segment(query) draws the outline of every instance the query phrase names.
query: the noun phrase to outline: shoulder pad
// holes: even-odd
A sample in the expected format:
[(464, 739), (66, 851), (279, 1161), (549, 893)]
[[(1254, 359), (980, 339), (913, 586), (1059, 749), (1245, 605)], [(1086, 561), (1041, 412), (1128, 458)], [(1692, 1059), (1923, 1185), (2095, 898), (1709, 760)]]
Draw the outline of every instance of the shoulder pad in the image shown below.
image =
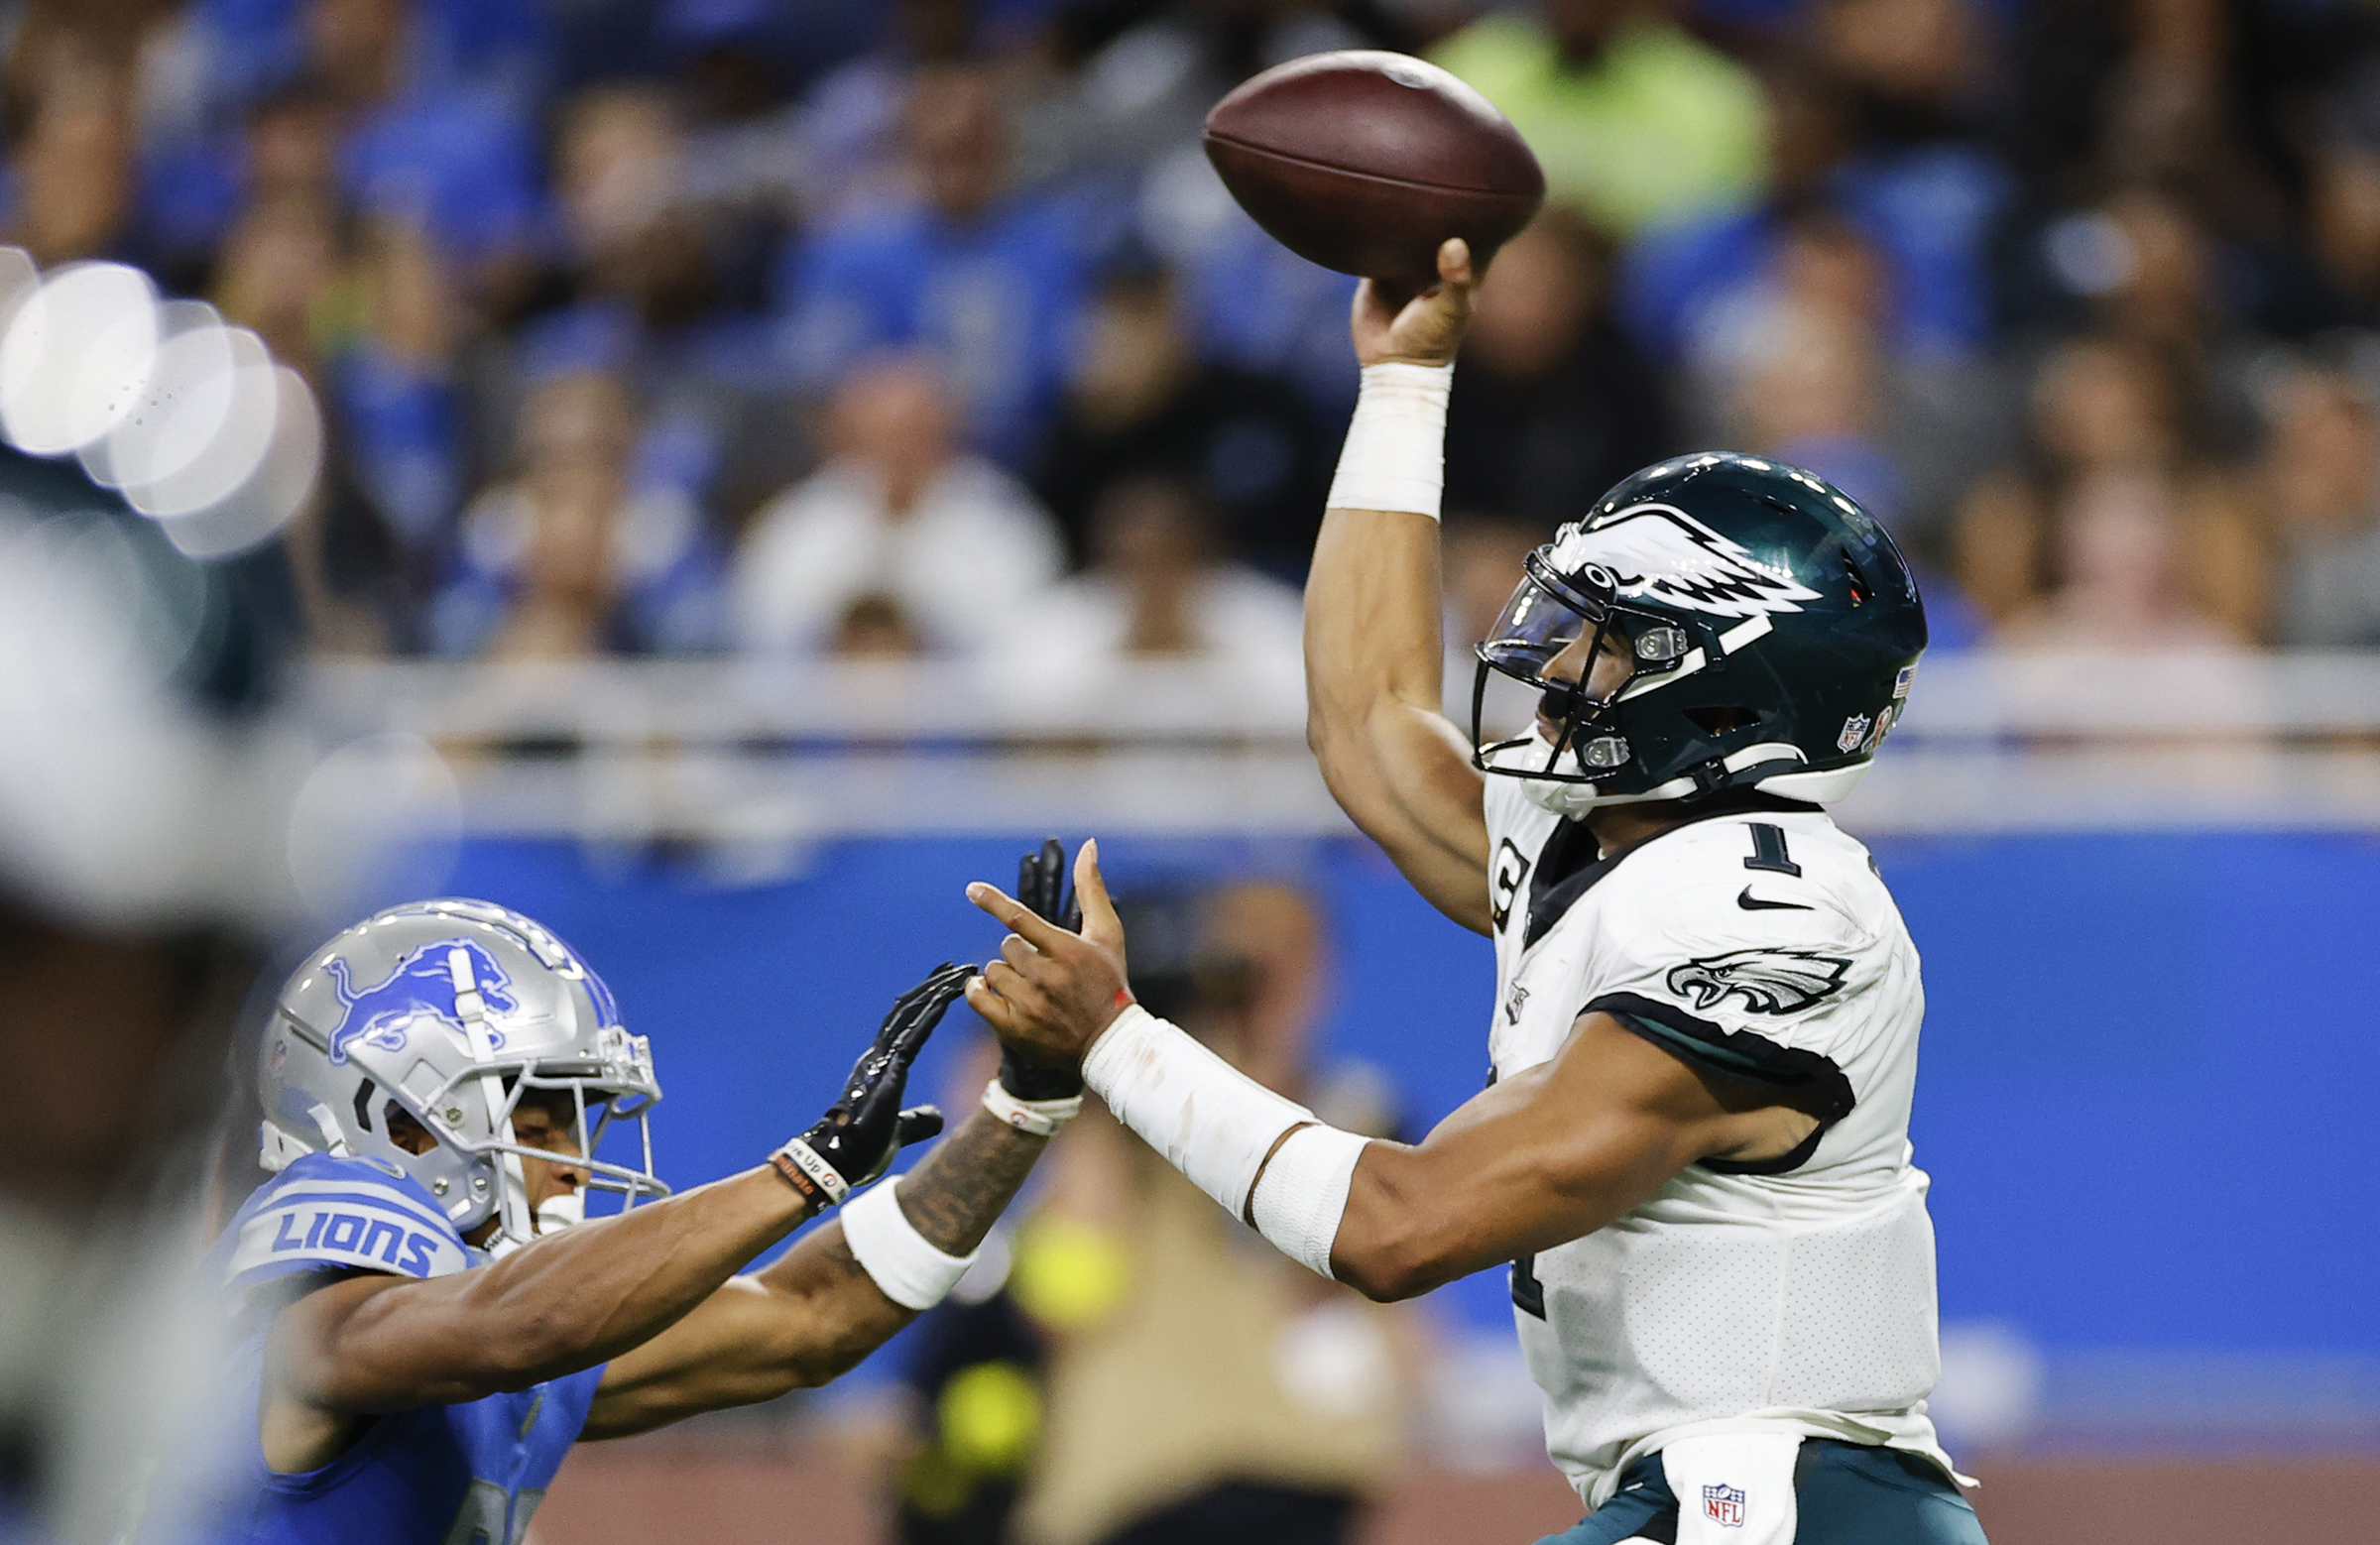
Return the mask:
[(298, 1159), (253, 1195), (236, 1216), (217, 1249), (223, 1260), (222, 1285), (237, 1292), (280, 1276), (311, 1270), (352, 1269), (422, 1278), (459, 1272), (474, 1263), (467, 1247), (424, 1189), (412, 1179), (371, 1161), (313, 1153)]
[(1851, 911), (1840, 890), (1840, 875), (1818, 865), (1814, 843), (1799, 851), (1809, 868), (1794, 860), (1763, 861), (1747, 823), (1715, 820), (1681, 832), (1669, 850), (1622, 866), (1606, 882), (1606, 946), (1614, 961), (1649, 969), (1693, 966), (1670, 989), (1706, 1010), (1725, 993), (1762, 1012), (1788, 1012), (1841, 991), (1850, 962), (1877, 943), (1874, 927)]

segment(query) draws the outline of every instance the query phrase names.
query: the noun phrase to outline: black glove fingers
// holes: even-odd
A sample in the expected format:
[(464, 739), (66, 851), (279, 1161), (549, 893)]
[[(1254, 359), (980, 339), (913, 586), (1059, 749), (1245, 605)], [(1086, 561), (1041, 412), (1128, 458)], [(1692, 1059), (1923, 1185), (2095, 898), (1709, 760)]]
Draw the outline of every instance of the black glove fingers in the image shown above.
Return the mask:
[(895, 1000), (873, 1041), (853, 1065), (840, 1099), (802, 1139), (853, 1186), (862, 1185), (884, 1173), (898, 1146), (928, 1138), (943, 1129), (943, 1114), (930, 1105), (902, 1111), (899, 1104), (912, 1061), (953, 1002), (957, 1002), (977, 968), (946, 961)]
[(1068, 883), (1066, 849), (1056, 838), (1044, 841), (1040, 855), (1045, 877), (1041, 915), (1048, 920), (1062, 924), (1065, 910), (1065, 894)]
[(954, 976), (961, 984), (974, 971), (973, 967), (945, 960), (935, 967), (920, 981), (897, 998), (886, 1022), (888, 1027), (906, 1010), (913, 1010), (921, 1004), (946, 991)]
[(1039, 913), (1044, 881), (1041, 861), (1039, 853), (1028, 853), (1019, 859), (1016, 899), (1029, 910)]
[(1081, 929), (1081, 913), (1078, 901), (1071, 895), (1065, 848), (1056, 838), (1048, 838), (1037, 851), (1020, 859), (1018, 899), (1041, 918), (1079, 933)]
[(888, 1044), (896, 1032), (899, 1024), (929, 993), (934, 983), (934, 977), (930, 976), (896, 997), (881, 1024), (877, 1041), (879, 1045)]
[(1041, 915), (1078, 935), (1082, 930), (1082, 912), (1078, 897), (1074, 894), (1064, 849), (1054, 838), (1044, 843), (1042, 855), (1048, 874), (1048, 887)]
[[(924, 979), (895, 1000), (868, 1052), (863, 1054), (863, 1067), (871, 1058), (895, 1053), (911, 1036), (919, 1015), (930, 1013), (938, 1019), (937, 999), (945, 1009), (949, 999), (963, 993), (964, 984), (974, 969), (944, 962)], [(855, 1068), (855, 1079), (862, 1070)]]
[(1063, 845), (1054, 837), (1045, 840), (1037, 852), (1024, 856), (1019, 865), (1019, 901), (1046, 920), (1063, 925), (1066, 908), (1066, 854)]
[(896, 1105), (904, 1088), (909, 1066), (951, 1004), (961, 995), (973, 969), (944, 961), (917, 986), (900, 997), (874, 1044), (855, 1069), (852, 1087), (846, 1098), (852, 1109), (853, 1125), (873, 1124), (881, 1120), (887, 1105)]
[(895, 1126), (896, 1146), (906, 1146), (935, 1137), (944, 1129), (945, 1120), (942, 1111), (936, 1106), (931, 1104), (899, 1111)]
[(901, 1027), (891, 1050), (905, 1065), (917, 1054), (952, 1005), (963, 996), (965, 985), (974, 973), (973, 969), (946, 965), (930, 980), (935, 990), (916, 1007), (909, 1021)]

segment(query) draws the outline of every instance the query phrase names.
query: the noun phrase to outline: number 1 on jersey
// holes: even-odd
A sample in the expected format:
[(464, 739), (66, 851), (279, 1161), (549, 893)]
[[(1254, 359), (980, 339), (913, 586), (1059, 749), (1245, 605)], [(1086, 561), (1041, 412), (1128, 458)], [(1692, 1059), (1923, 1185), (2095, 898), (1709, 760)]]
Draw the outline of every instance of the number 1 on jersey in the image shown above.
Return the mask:
[(1753, 822), (1748, 827), (1752, 839), (1753, 855), (1743, 861), (1745, 869), (1778, 873), (1794, 877), (1802, 876), (1802, 868), (1789, 857), (1784, 829), (1772, 824)]

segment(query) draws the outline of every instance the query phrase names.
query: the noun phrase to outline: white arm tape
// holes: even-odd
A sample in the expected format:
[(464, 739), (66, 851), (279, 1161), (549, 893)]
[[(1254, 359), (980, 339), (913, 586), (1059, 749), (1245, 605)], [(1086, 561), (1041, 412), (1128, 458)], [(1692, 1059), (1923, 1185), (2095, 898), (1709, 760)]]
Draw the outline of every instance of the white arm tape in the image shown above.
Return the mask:
[(840, 1215), (848, 1247), (888, 1299), (907, 1309), (922, 1311), (937, 1306), (973, 1263), (976, 1256), (958, 1257), (946, 1254), (919, 1235), (899, 1208), (895, 1193), (896, 1179), (887, 1179), (845, 1205)]
[(1385, 362), (1363, 368), (1358, 402), (1325, 507), (1413, 513), (1440, 518), (1444, 483), (1444, 442), (1454, 367)]
[(1354, 1173), (1363, 1151), (1371, 1139), (1326, 1126), (1315, 1126), (1296, 1130), (1286, 1139), (1265, 1168), (1250, 1209), (1258, 1232), (1282, 1252), (1322, 1276), (1335, 1280), (1329, 1258), (1345, 1212)]
[(1115, 1116), (1237, 1218), (1244, 1216), (1249, 1191), (1273, 1143), (1291, 1127), (1316, 1120), (1310, 1110), (1263, 1087), (1174, 1025), (1134, 1004), (1127, 1007), (1092, 1046), (1082, 1065), (1086, 1085), (1100, 1094)]

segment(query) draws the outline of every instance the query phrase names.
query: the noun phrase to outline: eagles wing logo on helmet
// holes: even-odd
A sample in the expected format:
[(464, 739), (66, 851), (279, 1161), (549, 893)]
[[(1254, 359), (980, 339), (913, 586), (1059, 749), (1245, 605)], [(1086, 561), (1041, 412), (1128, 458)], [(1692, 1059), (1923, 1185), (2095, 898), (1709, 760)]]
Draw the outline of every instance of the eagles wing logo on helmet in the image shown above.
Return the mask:
[(1788, 572), (1757, 561), (1746, 548), (1671, 505), (1647, 504), (1629, 508), (1561, 536), (1554, 547), (1555, 565), (1569, 571), (1592, 564), (1610, 572), (1618, 595), (1644, 597), (1687, 609), (1733, 619), (1801, 611), (1801, 602), (1820, 599), (1819, 593), (1801, 584)]
[(1808, 951), (1752, 948), (1695, 960), (1671, 969), (1665, 980), (1670, 992), (1692, 999), (1696, 1010), (1709, 1010), (1730, 995), (1739, 996), (1751, 1012), (1775, 1015), (1799, 1011), (1839, 991), (1850, 961)]
[[(449, 951), (460, 947), (469, 955), (477, 985), (491, 1013), (511, 1013), (519, 1006), (509, 990), (510, 978), (480, 943), (465, 936), (429, 942), (408, 953), (386, 979), (359, 989), (352, 986), (346, 960), (333, 954), (324, 964), (343, 1008), (341, 1018), (328, 1037), (328, 1061), (343, 1066), (357, 1041), (391, 1051), (401, 1049), (412, 1020), (425, 1015), (461, 1034), (464, 1028), (455, 1010), (455, 985), (448, 961)], [(490, 1025), (490, 1044), (502, 1048), (504, 1036)]]

